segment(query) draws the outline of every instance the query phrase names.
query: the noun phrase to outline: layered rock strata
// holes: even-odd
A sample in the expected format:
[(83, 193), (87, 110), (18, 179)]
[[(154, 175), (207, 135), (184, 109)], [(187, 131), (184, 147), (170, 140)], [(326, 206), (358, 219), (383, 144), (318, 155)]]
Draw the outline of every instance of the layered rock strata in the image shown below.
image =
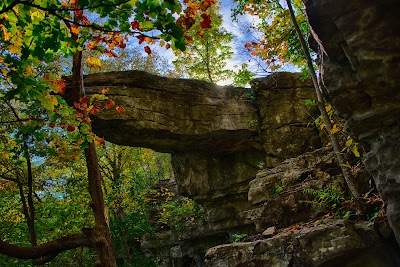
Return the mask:
[(366, 151), (365, 160), (365, 165), (373, 177), (381, 195), (387, 203), (387, 215), (400, 245), (400, 158), (398, 154), (400, 146), (400, 30), (398, 26), (398, 15), (400, 11), (400, 1), (384, 0), (379, 1), (369, 0), (329, 0), (325, 1), (305, 0), (306, 10), (312, 28), (321, 45), (322, 69), (323, 83), (329, 94), (330, 99), (345, 121), (346, 126), (353, 135), (363, 144)]
[(208, 250), (206, 256), (206, 267), (237, 267), (241, 266), (252, 267), (266, 266), (273, 267), (293, 267), (316, 266), (330, 267), (339, 266), (348, 267), (352, 266), (373, 267), (381, 267), (379, 266), (392, 267), (399, 266), (400, 262), (399, 254), (392, 244), (381, 241), (381, 232), (373, 227), (363, 223), (354, 224), (350, 222), (342, 221), (338, 221), (316, 225), (299, 227), (297, 230), (287, 229), (273, 237), (254, 241), (216, 246)]
[[(143, 249), (160, 259), (163, 265), (185, 266), (188, 259), (196, 261), (201, 267), (205, 252), (209, 247), (228, 242), (232, 233), (256, 233), (256, 225), (254, 219), (257, 208), (248, 198), (249, 184), (256, 176), (260, 168), (273, 167), (286, 159), (298, 156), (319, 146), (319, 135), (315, 128), (309, 125), (315, 115), (315, 108), (306, 107), (304, 103), (305, 99), (313, 99), (314, 94), (309, 80), (300, 81), (301, 74), (278, 73), (265, 78), (256, 80), (252, 89), (223, 87), (200, 81), (165, 78), (138, 71), (130, 71), (88, 75), (84, 78), (85, 86), (87, 94), (99, 93), (103, 88), (109, 88), (111, 98), (125, 109), (125, 114), (121, 115), (112, 110), (102, 112), (93, 117), (93, 127), (96, 134), (103, 136), (109, 141), (119, 144), (146, 147), (172, 154), (172, 164), (179, 193), (195, 200), (203, 206), (206, 213), (204, 222), (197, 222), (182, 233), (175, 233), (171, 231), (160, 232), (159, 236), (166, 245), (162, 250), (156, 241), (150, 239), (143, 242)], [(245, 97), (250, 94), (252, 102)]]

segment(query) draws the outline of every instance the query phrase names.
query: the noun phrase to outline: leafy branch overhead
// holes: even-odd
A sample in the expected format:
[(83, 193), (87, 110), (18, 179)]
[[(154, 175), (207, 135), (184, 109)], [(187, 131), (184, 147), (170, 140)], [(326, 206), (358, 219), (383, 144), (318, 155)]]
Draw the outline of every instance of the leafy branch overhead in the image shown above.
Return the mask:
[[(98, 265), (105, 266), (115, 266), (115, 261), (110, 244), (108, 224), (104, 206), (98, 162), (93, 143), (103, 144), (103, 140), (92, 135), (89, 115), (114, 107), (114, 102), (106, 97), (107, 89), (100, 94), (89, 97), (85, 95), (82, 79), (82, 49), (95, 50), (107, 56), (115, 57), (114, 48), (125, 48), (130, 37), (136, 37), (140, 43), (154, 44), (158, 42), (168, 48), (184, 50), (188, 38), (185, 33), (190, 27), (181, 23), (177, 17), (183, 17), (185, 22), (194, 19), (193, 6), (187, 11), (187, 4), (176, 1), (99, 1), (91, 0), (35, 1), (5, 0), (0, 5), (0, 47), (1, 89), (0, 96), (4, 108), (10, 116), (10, 121), (16, 121), (6, 129), (9, 136), (15, 137), (17, 147), (21, 146), (28, 170), (32, 169), (31, 156), (47, 156), (48, 151), (56, 149), (62, 154), (66, 151), (57, 140), (65, 140), (84, 149), (88, 169), (89, 191), (92, 201), (91, 205), (95, 220), (94, 235), (103, 236), (74, 245), (93, 247), (97, 254)], [(73, 58), (72, 93), (74, 100), (71, 107), (63, 97), (66, 86), (59, 73), (52, 69), (52, 61), (60, 56)], [(2, 241), (1, 252), (18, 258), (31, 258), (37, 263), (45, 263), (62, 251), (73, 248), (65, 243), (66, 238), (59, 241), (63, 244), (56, 250), (50, 250), (44, 254), (31, 254), (22, 248), (17, 256), (8, 249), (12, 245)], [(33, 175), (29, 174), (28, 185), (28, 208), (30, 215), (27, 219), (30, 232), (35, 236), (35, 221), (33, 199)], [(202, 24), (206, 29), (211, 23), (207, 10), (214, 3), (211, 1), (199, 2), (198, 9), (202, 16)], [(99, 57), (90, 57), (86, 60), (91, 68), (101, 68), (101, 61)], [(38, 246), (34, 237), (30, 239), (34, 250), (43, 251), (43, 245)], [(146, 45), (143, 50), (148, 54), (152, 54), (150, 46)], [(124, 108), (116, 105), (116, 112), (123, 114)], [(78, 240), (82, 235), (76, 235), (69, 238)], [(72, 161), (77, 155), (70, 155)]]

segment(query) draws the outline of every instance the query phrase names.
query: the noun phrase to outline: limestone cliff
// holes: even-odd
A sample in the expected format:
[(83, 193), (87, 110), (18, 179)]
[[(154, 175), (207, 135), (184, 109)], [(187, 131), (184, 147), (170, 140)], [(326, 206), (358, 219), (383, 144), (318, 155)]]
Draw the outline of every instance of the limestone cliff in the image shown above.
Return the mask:
[[(123, 116), (114, 111), (102, 112), (92, 119), (95, 133), (114, 143), (134, 146), (149, 147), (157, 150), (171, 153), (176, 184), (173, 190), (196, 201), (203, 206), (205, 213), (204, 220), (192, 222), (179, 231), (167, 228), (158, 232), (155, 238), (145, 237), (142, 241), (142, 250), (158, 260), (160, 266), (205, 266), (205, 257), (207, 249), (207, 266), (254, 266), (258, 262), (266, 265), (265, 257), (278, 262), (274, 266), (329, 266), (329, 261), (345, 260), (350, 250), (356, 250), (362, 253), (376, 249), (390, 247), (390, 231), (366, 227), (361, 234), (360, 227), (335, 224), (308, 230), (304, 235), (298, 232), (289, 235), (284, 229), (322, 215), (327, 210), (305, 204), (311, 200), (303, 189), (317, 189), (332, 186), (341, 186), (342, 178), (332, 152), (320, 148), (319, 132), (310, 123), (316, 115), (316, 110), (305, 106), (305, 100), (315, 97), (309, 80), (301, 81), (300, 74), (279, 73), (254, 81), (251, 89), (218, 86), (199, 81), (164, 78), (137, 71), (96, 74), (85, 77), (86, 90), (90, 95), (99, 92), (105, 87), (109, 88), (114, 101), (126, 109)], [(222, 244), (232, 242), (234, 234), (259, 234), (269, 227), (276, 227), (280, 232), (276, 238), (269, 240), (270, 236), (260, 236), (240, 244), (211, 248)], [(304, 265), (299, 254), (303, 249), (312, 254)], [(343, 247), (335, 248), (341, 237), (349, 241)], [(300, 243), (291, 249), (283, 249), (295, 241)], [(248, 101), (245, 94), (251, 94), (256, 101)], [(320, 243), (312, 243), (313, 236), (318, 236)], [(336, 240), (331, 235), (340, 235)]]
[(351, 133), (363, 144), (367, 152), (365, 156), (365, 165), (373, 177), (379, 191), (387, 204), (387, 215), (400, 245), (400, 115), (400, 27), (398, 27), (398, 17), (400, 13), (400, 2), (393, 0), (329, 0), (325, 1), (305, 0), (306, 8), (311, 27), (322, 44), (323, 69), (322, 67), (323, 82), (335, 107), (339, 111)]

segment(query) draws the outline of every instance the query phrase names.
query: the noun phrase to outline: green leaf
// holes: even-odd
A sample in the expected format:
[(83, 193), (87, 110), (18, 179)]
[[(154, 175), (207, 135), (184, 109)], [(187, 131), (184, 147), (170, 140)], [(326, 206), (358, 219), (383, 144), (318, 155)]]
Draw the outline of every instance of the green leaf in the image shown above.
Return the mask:
[(350, 147), (352, 145), (353, 141), (354, 140), (350, 139), (346, 141), (345, 145), (346, 147)]
[(359, 153), (357, 145), (356, 144), (352, 147), (352, 151), (354, 155), (358, 158), (360, 157), (360, 153)]
[(140, 28), (143, 28), (145, 30), (152, 30), (154, 28), (153, 23), (152, 21), (145, 21), (140, 23)]

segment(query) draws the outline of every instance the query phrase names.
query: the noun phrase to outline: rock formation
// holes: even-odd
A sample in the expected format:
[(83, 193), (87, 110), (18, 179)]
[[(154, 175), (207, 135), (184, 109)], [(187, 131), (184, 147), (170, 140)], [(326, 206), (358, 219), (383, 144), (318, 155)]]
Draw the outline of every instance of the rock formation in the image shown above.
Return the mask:
[(350, 131), (364, 146), (366, 152), (365, 159), (365, 165), (373, 177), (377, 188), (387, 204), (387, 216), (400, 245), (400, 159), (399, 155), (400, 147), (400, 85), (399, 81), (400, 73), (400, 30), (398, 26), (398, 15), (400, 11), (400, 2), (393, 0), (383, 0), (379, 1), (369, 0), (329, 0), (325, 1), (305, 0), (306, 10), (312, 28), (322, 46), (323, 64), (322, 68), (323, 82), (329, 94), (331, 101), (344, 119), (346, 126)]
[(245, 90), (239, 88), (229, 87), (222, 87), (201, 81), (166, 78), (139, 71), (128, 71), (88, 75), (85, 79), (85, 86), (87, 94), (98, 92), (105, 87), (110, 89), (110, 96), (118, 105), (122, 105), (126, 111), (123, 117), (113, 110), (102, 112), (95, 120), (93, 126), (96, 133), (114, 143), (135, 146), (148, 147), (158, 151), (162, 151), (171, 153), (184, 151), (193, 152), (203, 152), (217, 154), (249, 150), (262, 150), (256, 127), (252, 127), (249, 122), (254, 119), (254, 109), (250, 103), (244, 99)]
[[(332, 152), (326, 149), (320, 149), (320, 140), (318, 132), (311, 123), (316, 116), (316, 110), (305, 106), (305, 99), (313, 99), (314, 95), (310, 81), (301, 81), (300, 74), (279, 73), (254, 81), (252, 89), (217, 86), (201, 81), (164, 78), (137, 71), (96, 74), (85, 77), (86, 91), (91, 95), (106, 87), (110, 89), (110, 95), (117, 105), (124, 105), (125, 114), (121, 115), (112, 110), (100, 113), (93, 118), (93, 126), (96, 133), (117, 144), (146, 147), (171, 154), (176, 183), (171, 190), (195, 200), (205, 209), (204, 220), (192, 221), (179, 231), (167, 228), (158, 232), (155, 238), (145, 237), (142, 241), (142, 249), (149, 255), (158, 259), (159, 266), (204, 266), (204, 256), (209, 248), (230, 242), (235, 234), (258, 234), (268, 228), (273, 229), (272, 234), (242, 243), (212, 248), (207, 253), (207, 266), (254, 266), (257, 262), (262, 263), (265, 258), (282, 263), (270, 266), (303, 266), (299, 254), (301, 250), (308, 250), (311, 256), (303, 259), (314, 266), (329, 266), (329, 260), (346, 260), (348, 250), (342, 247), (333, 248), (341, 236), (349, 241), (348, 249), (367, 251), (387, 247), (386, 240), (376, 236), (383, 233), (367, 227), (353, 227), (343, 223), (324, 226), (300, 235), (284, 234), (280, 229), (320, 216), (325, 208), (306, 204), (312, 200), (303, 189), (308, 188), (315, 190), (330, 186), (341, 186), (342, 178)], [(323, 242), (319, 245), (309, 243), (315, 235)], [(245, 98), (246, 93), (252, 95), (251, 101)], [(268, 240), (278, 229), (280, 233)], [(371, 233), (370, 240), (365, 233)], [(337, 240), (332, 235), (339, 235)]]
[(338, 221), (334, 223), (323, 223), (319, 225), (306, 225), (296, 230), (289, 229), (273, 237), (247, 242), (225, 245), (216, 246), (208, 250), (206, 256), (206, 266), (211, 267), (258, 267), (262, 266), (275, 267), (294, 267), (315, 266), (334, 267), (339, 266), (348, 267), (352, 266), (373, 267), (392, 267), (399, 266), (400, 262), (400, 258), (396, 249), (390, 244), (382, 242), (379, 231), (364, 223), (355, 224), (343, 221)]

